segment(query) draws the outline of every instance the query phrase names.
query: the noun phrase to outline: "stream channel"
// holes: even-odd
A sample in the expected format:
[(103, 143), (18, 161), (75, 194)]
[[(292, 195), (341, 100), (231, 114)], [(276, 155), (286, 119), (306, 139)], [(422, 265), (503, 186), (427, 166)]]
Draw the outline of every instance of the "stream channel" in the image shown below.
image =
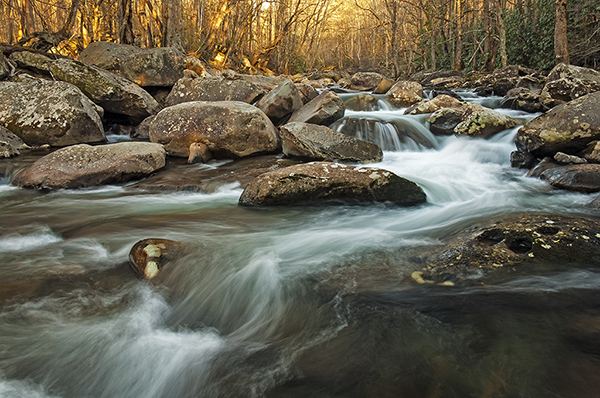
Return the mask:
[[(0, 397), (144, 397), (271, 397), (292, 398), (375, 397), (430, 398), (453, 397), (598, 397), (600, 393), (600, 270), (586, 266), (539, 268), (471, 286), (455, 287), (416, 284), (410, 277), (453, 235), (467, 227), (517, 214), (547, 214), (599, 218), (598, 210), (587, 205), (595, 196), (556, 190), (543, 181), (525, 177), (525, 170), (511, 168), (509, 159), (517, 129), (503, 131), (489, 140), (431, 136), (423, 116), (408, 116), (380, 101), (381, 110), (362, 112), (346, 111), (346, 117), (360, 119), (358, 135), (384, 147), (384, 161), (369, 166), (385, 168), (420, 185), (427, 194), (427, 204), (403, 209), (385, 204), (256, 208), (239, 207), (240, 184), (225, 184), (213, 193), (157, 193), (128, 190), (121, 186), (43, 193), (9, 186), (9, 175), (0, 180)], [(137, 278), (127, 264), (129, 251), (137, 240), (154, 237), (184, 242), (189, 252), (161, 272), (161, 283), (151, 284)], [(462, 91), (463, 99), (496, 106), (500, 98), (480, 98)], [(498, 109), (525, 122), (537, 115)], [(189, 167), (219, 167), (223, 160)]]

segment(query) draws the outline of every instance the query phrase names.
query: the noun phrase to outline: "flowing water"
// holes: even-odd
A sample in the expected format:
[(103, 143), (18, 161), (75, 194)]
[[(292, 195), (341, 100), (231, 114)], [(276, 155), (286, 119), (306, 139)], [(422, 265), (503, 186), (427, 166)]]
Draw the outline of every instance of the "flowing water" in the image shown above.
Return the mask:
[[(405, 116), (385, 105), (379, 112), (346, 112), (349, 119), (368, 120), (360, 134), (384, 145), (384, 161), (373, 166), (388, 169), (419, 184), (427, 194), (427, 204), (403, 209), (386, 205), (286, 207), (259, 209), (238, 207), (239, 185), (223, 185), (216, 193), (143, 193), (114, 186), (91, 189), (42, 193), (10, 187), (6, 176), (0, 186), (0, 397), (501, 397), (598, 397), (600, 380), (600, 271), (585, 266), (525, 274), (482, 287), (414, 286), (409, 277), (455, 233), (468, 226), (514, 214), (546, 213), (597, 218), (597, 211), (587, 206), (593, 196), (550, 189), (547, 184), (509, 166), (509, 158), (517, 128), (503, 132), (489, 140), (431, 136), (422, 116)], [(184, 242), (187, 254), (160, 272), (155, 285), (137, 279), (127, 265), (128, 252), (136, 241), (153, 236)], [(525, 122), (536, 115), (503, 110)]]

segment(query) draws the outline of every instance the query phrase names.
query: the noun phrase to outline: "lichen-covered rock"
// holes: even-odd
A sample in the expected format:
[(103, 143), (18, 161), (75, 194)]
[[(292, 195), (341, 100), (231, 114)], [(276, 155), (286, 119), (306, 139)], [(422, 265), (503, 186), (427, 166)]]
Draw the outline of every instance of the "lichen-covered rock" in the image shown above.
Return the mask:
[(373, 111), (379, 109), (378, 102), (379, 100), (374, 96), (370, 94), (362, 93), (351, 97), (347, 100), (344, 103), (345, 108), (355, 111)]
[(318, 160), (333, 159), (342, 161), (368, 163), (381, 161), (383, 154), (381, 148), (374, 144), (351, 137), (333, 130), (328, 127), (303, 123), (293, 122), (280, 127), (283, 151), (286, 156), (307, 158), (313, 160)]
[(409, 114), (413, 115), (422, 114), (433, 113), (445, 108), (462, 109), (466, 104), (462, 101), (448, 95), (442, 94), (435, 97), (436, 98), (426, 99), (421, 101), (406, 109), (405, 114)]
[(432, 133), (436, 135), (451, 135), (455, 134), (455, 128), (462, 120), (463, 111), (455, 108), (444, 108), (434, 112), (434, 113), (425, 120), (430, 124), (429, 128)]
[(566, 102), (576, 99), (593, 92), (600, 91), (600, 72), (593, 69), (574, 66), (561, 63), (553, 68), (546, 79), (546, 84), (542, 90), (541, 97), (542, 103), (550, 108), (560, 104)]
[(4, 157), (6, 158), (18, 155), (20, 154), (20, 149), (25, 146), (24, 142), (20, 138), (10, 131), (2, 126), (0, 126), (0, 157)]
[(128, 80), (117, 75), (75, 60), (65, 59), (54, 60), (49, 64), (49, 68), (55, 78), (75, 85), (89, 98), (108, 112), (129, 116), (135, 119), (140, 120), (157, 113), (160, 109), (158, 102), (145, 90)]
[(547, 180), (550, 185), (556, 188), (561, 189), (588, 193), (600, 191), (600, 164), (572, 164), (568, 165), (562, 165), (550, 168), (540, 173), (540, 178)]
[(541, 112), (545, 110), (545, 109), (540, 100), (540, 95), (525, 88), (515, 88), (508, 91), (500, 106), (501, 108), (514, 109), (532, 113)]
[(423, 89), (420, 83), (409, 81), (398, 81), (387, 91), (386, 97), (394, 106), (401, 107), (408, 107), (423, 100)]
[(131, 267), (137, 275), (148, 280), (155, 278), (161, 270), (165, 267), (182, 252), (183, 248), (182, 244), (176, 241), (158, 238), (149, 238), (136, 242), (129, 253), (129, 263)]
[(272, 121), (276, 122), (285, 116), (294, 112), (303, 106), (302, 100), (299, 92), (297, 88), (291, 80), (287, 79), (285, 81), (273, 89), (255, 105), (264, 112)]
[(519, 150), (523, 152), (529, 152), (537, 158), (542, 158), (546, 156), (553, 157), (555, 153), (559, 151), (569, 154), (574, 154), (585, 149), (590, 142), (600, 139), (600, 92), (595, 92), (567, 103), (555, 107), (546, 113), (532, 120), (519, 129), (515, 142)]
[(198, 101), (239, 101), (252, 104), (262, 97), (267, 91), (254, 84), (241, 79), (233, 80), (225, 79), (221, 77), (206, 77), (197, 79), (185, 78), (180, 79), (175, 85), (165, 101), (167, 107), (187, 102)]
[(19, 67), (23, 69), (28, 69), (36, 72), (45, 73), (50, 73), (50, 65), (53, 60), (43, 54), (35, 53), (28, 51), (21, 51), (12, 53), (9, 58)]
[(516, 127), (518, 123), (515, 119), (488, 108), (482, 106), (478, 104), (471, 103), (466, 105), (464, 112), (462, 114), (461, 121), (454, 129), (455, 133), (459, 135), (466, 135), (472, 137), (488, 138), (499, 132), (507, 129)]
[(91, 146), (86, 144), (76, 145), (60, 149), (41, 158), (15, 175), (11, 183), (19, 187), (39, 189), (72, 189), (119, 183), (146, 176), (159, 169), (165, 165), (166, 153), (161, 145), (151, 143), (133, 142), (123, 142), (109, 145)]
[(381, 82), (386, 77), (378, 73), (372, 72), (359, 72), (354, 74), (351, 78), (349, 88), (353, 90), (364, 91), (369, 91), (373, 90), (378, 87)]
[(451, 284), (461, 281), (475, 281), (489, 274), (502, 271), (511, 272), (523, 266), (538, 264), (542, 266), (549, 263), (560, 264), (584, 264), (588, 266), (600, 266), (600, 223), (587, 219), (549, 215), (531, 215), (507, 219), (494, 223), (468, 229), (452, 239), (445, 250), (433, 259), (430, 264), (421, 271), (413, 273), (413, 278), (421, 283), (430, 282)]
[(259, 109), (243, 102), (222, 101), (214, 102), (195, 101), (184, 103), (163, 109), (150, 124), (149, 138), (151, 142), (155, 142), (163, 144), (170, 155), (181, 157), (190, 157), (190, 146), (194, 143), (201, 143), (207, 146), (214, 158), (239, 158), (264, 153), (274, 152), (280, 149), (280, 142), (277, 131), (267, 116)]
[(94, 103), (85, 96), (77, 87), (65, 82), (48, 81), (34, 78), (16, 82), (0, 82), (0, 123), (18, 136), (28, 145), (39, 145), (64, 146), (82, 143), (94, 143), (106, 141), (101, 120)]
[(182, 77), (185, 66), (185, 55), (173, 47), (166, 47), (143, 49), (134, 46), (109, 42), (92, 42), (80, 54), (78, 60), (86, 64), (96, 66), (125, 78), (142, 87), (155, 86), (172, 86)]
[(391, 202), (398, 205), (407, 206), (417, 205), (426, 202), (426, 195), (418, 185), (391, 172), (381, 169), (357, 167), (328, 162), (311, 162), (268, 172), (251, 181), (245, 189), (239, 200), (239, 204), (250, 206), (289, 205), (299, 205), (329, 202)]
[(329, 125), (343, 117), (345, 111), (345, 107), (342, 99), (337, 94), (330, 90), (326, 90), (301, 108), (293, 113), (288, 122), (300, 122), (324, 125)]

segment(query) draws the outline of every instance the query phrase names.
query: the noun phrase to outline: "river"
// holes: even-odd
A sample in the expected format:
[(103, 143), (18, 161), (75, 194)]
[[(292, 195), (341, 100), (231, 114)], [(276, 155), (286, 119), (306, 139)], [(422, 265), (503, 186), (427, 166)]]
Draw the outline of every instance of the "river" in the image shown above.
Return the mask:
[[(598, 218), (597, 210), (587, 206), (594, 196), (551, 189), (544, 181), (525, 177), (525, 171), (509, 167), (517, 128), (505, 131), (488, 140), (430, 136), (422, 116), (403, 116), (402, 111), (383, 106), (383, 110), (345, 113), (348, 117), (383, 121), (364, 133), (384, 146), (384, 161), (371, 166), (387, 169), (420, 185), (428, 196), (427, 204), (404, 209), (383, 204), (356, 206), (299, 206), (256, 209), (236, 205), (242, 191), (239, 184), (222, 185), (215, 193), (151, 193), (128, 190), (121, 186), (44, 193), (11, 187), (7, 176), (0, 181), (0, 397), (153, 397), (416, 397), (597, 397), (600, 390), (600, 271), (585, 266), (519, 275), (484, 286), (459, 287), (417, 286), (409, 277), (455, 233), (474, 224), (516, 214), (544, 213)], [(155, 285), (137, 279), (127, 264), (128, 252), (136, 241), (154, 236), (184, 242), (189, 252), (161, 272)], [(516, 111), (500, 110), (525, 122), (536, 116)], [(393, 121), (406, 129), (398, 137), (390, 126)], [(482, 102), (469, 92), (463, 92), (465, 99)]]

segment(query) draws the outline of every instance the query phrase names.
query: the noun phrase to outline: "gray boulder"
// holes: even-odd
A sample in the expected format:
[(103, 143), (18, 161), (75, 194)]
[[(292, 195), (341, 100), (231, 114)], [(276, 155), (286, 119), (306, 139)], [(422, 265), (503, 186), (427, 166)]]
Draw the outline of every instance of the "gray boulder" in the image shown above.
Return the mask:
[(420, 83), (409, 81), (398, 81), (387, 91), (386, 97), (394, 106), (402, 108), (403, 107), (408, 107), (422, 100), (423, 98), (423, 88)]
[(75, 85), (89, 98), (108, 112), (125, 115), (140, 120), (157, 113), (160, 109), (158, 102), (147, 92), (139, 86), (124, 78), (93, 66), (89, 66), (81, 62), (65, 58), (52, 61), (49, 65), (49, 69), (55, 78)]
[(99, 146), (92, 146), (84, 144), (72, 146), (60, 149), (41, 158), (15, 175), (11, 183), (19, 187), (39, 189), (72, 189), (119, 183), (146, 176), (159, 169), (165, 165), (166, 153), (161, 145), (151, 143), (133, 142), (126, 142)]
[(0, 158), (3, 157), (7, 158), (10, 157), (15, 156), (20, 154), (20, 149), (25, 146), (24, 142), (17, 136), (13, 133), (4, 127), (0, 125)]
[(86, 64), (92, 65), (116, 74), (129, 80), (142, 87), (153, 86), (172, 86), (182, 77), (185, 66), (185, 58), (184, 54), (172, 47), (166, 47), (146, 49), (142, 49), (134, 46), (109, 42), (92, 42), (80, 53), (78, 60)]
[(225, 79), (221, 77), (207, 77), (194, 79), (188, 78), (181, 78), (175, 85), (168, 96), (165, 102), (167, 107), (187, 102), (198, 101), (238, 101), (253, 104), (267, 92), (265, 90), (254, 84), (241, 79), (233, 80)]
[(76, 87), (66, 82), (48, 81), (40, 79), (25, 79), (20, 82), (0, 82), (0, 123), (21, 138), (26, 144), (34, 146), (48, 144), (52, 146), (64, 146), (82, 143), (96, 143), (105, 141), (102, 123), (95, 104), (90, 100)]
[(261, 99), (256, 105), (260, 109), (274, 122), (275, 122), (299, 109), (303, 106), (302, 100), (299, 92), (297, 88), (291, 80), (287, 79), (284, 82), (277, 86)]
[(528, 89), (521, 87), (519, 87), (509, 90), (499, 107), (510, 109), (514, 109), (532, 113), (543, 112), (546, 108), (542, 104), (540, 100), (540, 94), (533, 92)]
[(516, 127), (518, 123), (516, 120), (491, 109), (472, 103), (465, 105), (465, 109), (462, 114), (461, 121), (454, 129), (455, 133), (459, 135), (467, 135), (473, 137), (489, 138), (499, 132), (507, 129)]
[(300, 122), (324, 125), (329, 125), (343, 117), (345, 110), (344, 104), (340, 97), (331, 90), (326, 90), (301, 108), (293, 113), (288, 122)]
[(541, 97), (542, 103), (550, 108), (560, 104), (566, 102), (582, 97), (593, 92), (600, 91), (600, 72), (595, 71), (594, 69), (579, 67), (572, 65), (567, 65), (560, 63), (553, 68), (546, 79), (546, 84), (542, 90)]
[(386, 170), (357, 167), (328, 162), (312, 162), (288, 167), (268, 172), (251, 181), (245, 189), (239, 200), (239, 205), (254, 206), (309, 204), (332, 201), (353, 202), (391, 202), (398, 205), (405, 206), (417, 205), (426, 202), (426, 195), (419, 186)]
[(383, 154), (381, 148), (374, 144), (351, 137), (333, 130), (328, 127), (303, 123), (293, 122), (285, 125), (280, 128), (283, 152), (286, 156), (307, 158), (313, 160), (317, 160), (334, 159), (342, 161), (368, 163), (381, 161)]
[(540, 173), (540, 177), (548, 182), (552, 186), (559, 189), (588, 193), (600, 191), (600, 164), (570, 164), (550, 168)]
[(353, 90), (364, 91), (371, 91), (377, 88), (381, 82), (386, 77), (378, 73), (372, 72), (358, 72), (352, 76), (350, 81), (349, 88)]
[(569, 154), (575, 154), (583, 150), (593, 141), (600, 139), (600, 92), (594, 92), (573, 101), (556, 106), (546, 113), (532, 120), (519, 129), (515, 142), (518, 150), (522, 152), (529, 152), (537, 158), (542, 158), (546, 156), (553, 157), (555, 153), (559, 151)]
[(216, 102), (207, 102), (198, 101), (184, 103), (163, 109), (150, 124), (149, 138), (151, 142), (163, 143), (170, 156), (189, 157), (191, 144), (204, 144), (203, 149), (210, 151), (209, 157), (220, 158), (239, 158), (264, 153), (274, 152), (280, 150), (280, 142), (277, 131), (267, 116), (259, 109), (251, 105), (241, 102), (222, 101)]

